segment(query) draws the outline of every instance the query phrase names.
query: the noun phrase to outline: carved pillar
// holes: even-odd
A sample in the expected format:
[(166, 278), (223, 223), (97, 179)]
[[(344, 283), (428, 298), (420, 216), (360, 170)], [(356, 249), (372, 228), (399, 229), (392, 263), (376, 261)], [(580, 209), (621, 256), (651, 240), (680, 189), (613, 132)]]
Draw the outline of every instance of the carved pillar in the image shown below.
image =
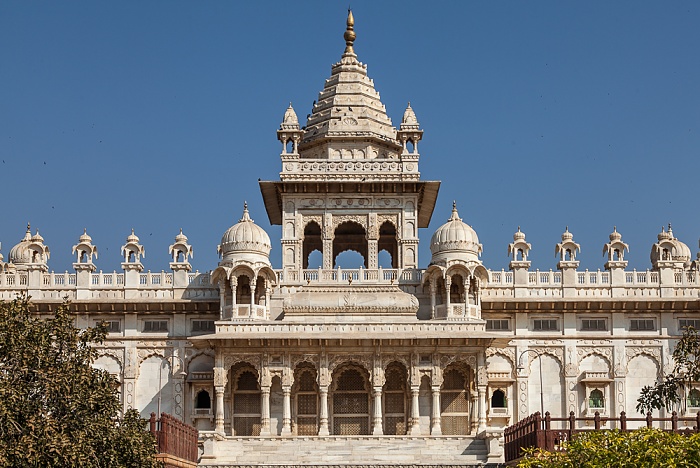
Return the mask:
[(420, 425), (419, 402), (419, 386), (411, 386), (411, 408), (410, 435), (421, 435)]
[(378, 269), (378, 240), (374, 239), (368, 239), (368, 250), (367, 269)]
[(440, 386), (431, 386), (432, 396), (431, 421), (431, 435), (442, 435), (441, 428), (441, 414), (440, 391)]
[(220, 434), (224, 436), (224, 386), (215, 386), (216, 405), (215, 426), (215, 431)]
[(372, 435), (383, 435), (382, 414), (382, 387), (378, 386), (373, 388), (374, 403), (373, 428)]
[(319, 387), (320, 393), (320, 404), (319, 427), (319, 436), (328, 436), (329, 432), (328, 391), (328, 385)]
[(236, 276), (232, 276), (230, 279), (230, 283), (232, 292), (232, 306), (236, 306), (237, 304), (237, 282), (238, 278)]
[(469, 427), (470, 433), (476, 433), (478, 430), (478, 413), (479, 403), (478, 394), (478, 390), (470, 394), (469, 420)]
[(250, 314), (252, 317), (253, 313), (253, 307), (255, 304), (255, 298), (257, 283), (257, 277), (255, 277), (251, 279), (250, 284), (251, 293), (250, 300)]
[(445, 317), (450, 317), (451, 315), (451, 309), (451, 275), (450, 277), (449, 275), (445, 277), (445, 284), (446, 298), (445, 305)]
[(283, 386), (283, 425), (281, 435), (283, 436), (287, 436), (291, 435), (291, 386)]
[[(224, 320), (225, 316), (226, 284), (224, 280), (219, 280), (218, 284), (219, 288), (220, 304), (220, 320)], [(235, 294), (234, 299), (235, 301)]]
[(268, 286), (266, 281), (265, 296), (265, 319), (269, 319), (270, 315), (270, 306), (271, 288), (272, 287)]
[(270, 385), (265, 385), (261, 387), (261, 425), (260, 436), (262, 437), (271, 435), (270, 418)]
[(471, 312), (469, 306), (469, 293), (470, 283), (468, 278), (465, 278), (463, 282), (463, 291), (464, 291), (463, 295), (464, 305), (464, 316), (471, 316)]
[(436, 281), (433, 279), (431, 279), (429, 285), (430, 289), (431, 311), (431, 319), (435, 318), (436, 296)]
[(486, 429), (486, 391), (487, 387), (484, 385), (478, 385), (478, 422), (477, 433), (482, 434)]

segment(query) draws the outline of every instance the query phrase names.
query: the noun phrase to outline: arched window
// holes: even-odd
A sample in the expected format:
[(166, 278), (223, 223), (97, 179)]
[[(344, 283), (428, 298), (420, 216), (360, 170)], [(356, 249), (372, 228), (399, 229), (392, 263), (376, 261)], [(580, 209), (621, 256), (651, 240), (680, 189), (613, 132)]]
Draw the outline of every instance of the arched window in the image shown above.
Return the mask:
[(467, 379), (465, 374), (459, 369), (452, 367), (447, 370), (444, 374), (444, 379), (441, 391), (441, 419), (442, 433), (445, 435), (465, 435), (470, 433), (469, 410), (469, 397), (467, 389)]
[(310, 268), (309, 264), (310, 262), (309, 258), (312, 252), (317, 251), (322, 253), (323, 249), (321, 230), (319, 224), (314, 221), (310, 221), (304, 228), (303, 251), (302, 255), (303, 261), (302, 267), (306, 269)]
[(398, 268), (398, 244), (396, 227), (390, 221), (386, 221), (379, 227), (378, 251), (385, 251), (391, 256), (391, 268)]
[(353, 366), (348, 366), (336, 373), (332, 398), (332, 427), (334, 435), (370, 435), (370, 397), (368, 379), (360, 369)]
[(504, 391), (500, 389), (496, 389), (493, 393), (491, 399), (491, 408), (506, 408), (507, 404), (506, 395)]
[(364, 227), (358, 223), (353, 221), (349, 221), (341, 224), (335, 229), (333, 243), (333, 253), (334, 265), (338, 256), (342, 253), (349, 250), (356, 252), (362, 257), (363, 265), (367, 269), (367, 264), (368, 246), (366, 232)]
[(210, 393), (203, 389), (197, 393), (195, 401), (195, 413), (209, 413), (211, 409), (211, 399), (209, 394)]
[(404, 366), (400, 363), (394, 362), (387, 367), (385, 374), (386, 382), (383, 388), (383, 408), (384, 412), (383, 429), (385, 435), (405, 435), (407, 431), (407, 372)]
[(233, 427), (235, 436), (256, 436), (260, 435), (261, 417), (261, 394), (256, 375), (252, 369), (243, 369), (237, 376), (233, 393)]
[(316, 381), (316, 369), (310, 365), (302, 364), (296, 370), (294, 394), (296, 402), (296, 434), (300, 436), (315, 436), (318, 432), (318, 389)]
[(603, 392), (599, 389), (595, 389), (590, 392), (589, 398), (589, 407), (593, 409), (601, 409), (605, 407), (604, 401), (604, 397)]

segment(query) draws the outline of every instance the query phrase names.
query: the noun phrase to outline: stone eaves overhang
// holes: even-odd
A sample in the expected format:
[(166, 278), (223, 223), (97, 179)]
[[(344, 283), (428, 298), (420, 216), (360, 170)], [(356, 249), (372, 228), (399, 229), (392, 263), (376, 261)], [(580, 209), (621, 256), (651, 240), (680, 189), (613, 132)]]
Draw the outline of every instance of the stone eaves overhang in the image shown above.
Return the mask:
[(677, 300), (631, 300), (623, 298), (608, 300), (570, 300), (560, 299), (554, 300), (520, 301), (516, 300), (492, 301), (482, 301), (482, 312), (501, 312), (516, 313), (551, 312), (569, 313), (586, 312), (617, 313), (658, 312), (700, 312), (700, 299), (696, 300), (681, 299)]
[(440, 185), (440, 181), (371, 181), (365, 182), (351, 181), (343, 182), (317, 181), (259, 181), (261, 191), (269, 220), (272, 225), (282, 225), (282, 193), (296, 194), (360, 194), (364, 193), (371, 194), (388, 194), (419, 193), (418, 210), (418, 228), (428, 228), (434, 210)]

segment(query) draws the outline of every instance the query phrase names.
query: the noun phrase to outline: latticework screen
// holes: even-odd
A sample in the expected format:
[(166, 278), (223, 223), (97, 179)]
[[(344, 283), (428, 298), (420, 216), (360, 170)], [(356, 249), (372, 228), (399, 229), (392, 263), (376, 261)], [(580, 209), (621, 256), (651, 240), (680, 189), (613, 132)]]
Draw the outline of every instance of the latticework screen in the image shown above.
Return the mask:
[(305, 417), (297, 416), (297, 435), (302, 436), (312, 436), (317, 435), (317, 426), (316, 417)]
[(386, 413), (405, 413), (405, 393), (386, 393), (384, 400), (385, 407), (384, 409)]
[(455, 369), (451, 369), (444, 374), (444, 380), (440, 395), (441, 411), (441, 421), (442, 433), (445, 435), (464, 435), (470, 433), (469, 416), (469, 404), (468, 393), (466, 389), (466, 378), (461, 372)]
[(369, 435), (369, 421), (367, 417), (334, 417), (333, 433), (337, 435)]
[(261, 427), (260, 421), (260, 417), (234, 417), (234, 436), (259, 436)]
[(260, 397), (259, 393), (237, 393), (234, 396), (234, 415), (243, 414), (259, 414), (261, 409)]
[(387, 416), (384, 420), (384, 435), (406, 435), (406, 426), (405, 421), (403, 416), (397, 417)]
[(317, 415), (317, 398), (315, 394), (298, 394), (297, 397), (297, 415)]

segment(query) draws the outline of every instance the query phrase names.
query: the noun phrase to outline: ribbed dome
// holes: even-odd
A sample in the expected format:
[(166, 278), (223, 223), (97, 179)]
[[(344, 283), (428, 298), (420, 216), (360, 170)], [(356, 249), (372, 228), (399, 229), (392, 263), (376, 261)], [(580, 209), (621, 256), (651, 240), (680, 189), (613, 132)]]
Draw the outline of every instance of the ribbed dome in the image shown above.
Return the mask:
[(270, 238), (264, 229), (256, 225), (250, 217), (246, 203), (244, 207), (243, 215), (239, 222), (228, 229), (223, 235), (219, 250), (225, 261), (227, 256), (238, 253), (244, 253), (263, 254), (267, 260), (271, 249)]
[(525, 233), (522, 232), (520, 226), (518, 226), (518, 228), (517, 232), (514, 233), (513, 238), (514, 241), (518, 241), (523, 240), (526, 238)]
[(613, 242), (621, 240), (622, 237), (620, 233), (618, 233), (615, 226), (613, 231), (609, 236), (610, 241)]
[(9, 251), (8, 258), (9, 263), (12, 263), (16, 265), (26, 264), (31, 263), (32, 257), (32, 251), (28, 247), (32, 241), (31, 230), (28, 224), (26, 233), (22, 240)]
[(86, 231), (86, 228), (84, 228), (84, 232), (79, 238), (79, 242), (82, 243), (91, 243), (92, 239), (91, 236), (88, 235)]
[(133, 227), (131, 233), (126, 239), (127, 245), (128, 243), (132, 243), (136, 244), (139, 243), (139, 237), (135, 235), (134, 231)]
[(453, 206), (452, 214), (448, 221), (436, 230), (431, 239), (430, 249), (432, 254), (432, 262), (436, 263), (442, 260), (452, 260), (479, 261), (478, 258), (482, 251), (482, 246), (479, 242), (477, 234), (474, 229), (460, 219), (458, 213), (455, 202)]
[(188, 240), (187, 235), (186, 237), (183, 233), (183, 231), (181, 227), (179, 233), (175, 238), (175, 241), (179, 243), (186, 243)]

